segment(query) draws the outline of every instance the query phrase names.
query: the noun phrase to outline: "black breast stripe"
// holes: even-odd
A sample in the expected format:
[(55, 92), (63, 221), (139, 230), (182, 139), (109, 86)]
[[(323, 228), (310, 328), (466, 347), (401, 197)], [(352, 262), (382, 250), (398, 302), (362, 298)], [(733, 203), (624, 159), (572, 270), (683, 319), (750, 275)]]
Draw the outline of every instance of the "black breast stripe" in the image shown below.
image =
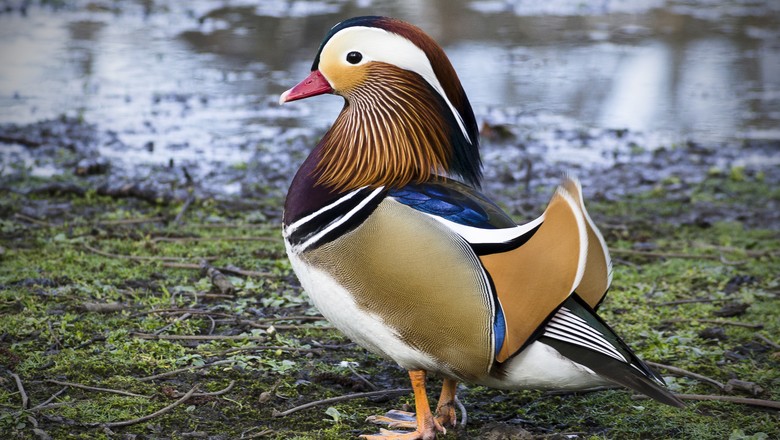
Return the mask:
[(384, 198), (386, 192), (381, 188), (373, 188), (365, 187), (344, 195), (330, 204), (309, 215), (304, 217), (288, 226), (285, 231), (285, 237), (290, 244), (303, 250), (312, 246), (318, 246), (333, 240), (360, 225), (374, 210)]

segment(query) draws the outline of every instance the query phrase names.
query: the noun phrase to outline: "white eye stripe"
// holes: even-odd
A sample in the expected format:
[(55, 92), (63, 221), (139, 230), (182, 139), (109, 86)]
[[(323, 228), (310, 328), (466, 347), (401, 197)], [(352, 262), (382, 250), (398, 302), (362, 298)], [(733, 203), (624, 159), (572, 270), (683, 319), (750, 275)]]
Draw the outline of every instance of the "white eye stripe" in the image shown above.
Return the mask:
[[(434, 72), (431, 63), (424, 51), (404, 37), (375, 27), (354, 26), (343, 29), (330, 38), (321, 51), (321, 59), (329, 59), (338, 58), (343, 65), (355, 66), (347, 61), (347, 55), (351, 52), (359, 52), (362, 56), (362, 60), (357, 65), (372, 61), (385, 62), (416, 73), (423, 77), (446, 102), (457, 122), (465, 138), (471, 143), (471, 139), (461, 116), (449, 99)], [(328, 73), (320, 72), (327, 78)]]

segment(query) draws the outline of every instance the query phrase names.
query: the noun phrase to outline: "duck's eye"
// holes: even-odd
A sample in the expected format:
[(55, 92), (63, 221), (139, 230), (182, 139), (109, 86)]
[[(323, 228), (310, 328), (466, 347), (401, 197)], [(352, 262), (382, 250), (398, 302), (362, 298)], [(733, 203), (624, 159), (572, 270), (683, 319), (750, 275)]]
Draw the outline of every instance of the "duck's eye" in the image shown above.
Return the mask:
[(361, 53), (356, 51), (350, 51), (346, 56), (346, 60), (351, 64), (355, 64), (359, 63), (362, 59), (363, 57)]

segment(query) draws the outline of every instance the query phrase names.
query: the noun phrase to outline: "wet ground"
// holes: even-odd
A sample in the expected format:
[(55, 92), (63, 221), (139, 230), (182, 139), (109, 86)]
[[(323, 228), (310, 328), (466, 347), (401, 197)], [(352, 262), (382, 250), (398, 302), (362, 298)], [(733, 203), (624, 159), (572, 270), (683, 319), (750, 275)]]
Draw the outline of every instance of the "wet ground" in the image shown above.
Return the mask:
[(563, 170), (575, 171), (585, 182), (590, 196), (616, 197), (623, 192), (647, 189), (669, 178), (679, 178), (682, 185), (697, 183), (709, 172), (739, 167), (777, 182), (780, 162), (780, 5), (770, 1), (701, 2), (608, 2), (590, 7), (574, 1), (533, 2), (517, 1), (394, 2), (378, 1), (198, 1), (193, 2), (145, 1), (3, 2), (0, 26), (0, 158), (2, 186), (15, 189), (25, 176), (73, 180), (84, 187), (135, 185), (167, 191), (166, 198), (182, 198), (191, 187), (201, 196), (255, 198), (282, 197), (294, 171), (342, 106), (339, 97), (323, 97), (280, 107), (276, 96), (304, 76), (322, 36), (337, 20), (360, 14), (392, 15), (416, 22), (443, 44), (459, 73), (485, 131), (486, 190), (518, 214), (530, 214), (548, 194), (520, 190), (551, 186)]

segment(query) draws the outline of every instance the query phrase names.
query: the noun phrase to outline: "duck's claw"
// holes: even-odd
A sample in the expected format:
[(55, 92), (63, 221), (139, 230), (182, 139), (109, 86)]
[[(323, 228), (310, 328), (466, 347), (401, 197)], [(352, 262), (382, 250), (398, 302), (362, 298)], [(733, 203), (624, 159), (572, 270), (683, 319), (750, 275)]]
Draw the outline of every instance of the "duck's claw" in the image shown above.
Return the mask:
[(415, 413), (397, 410), (390, 410), (384, 415), (379, 415), (369, 416), (366, 421), (376, 424), (384, 424), (391, 428), (415, 429), (417, 425), (416, 417)]
[(417, 430), (410, 432), (396, 431), (392, 431), (380, 428), (380, 433), (372, 435), (361, 435), (360, 438), (368, 440), (434, 440), (436, 436), (435, 432), (424, 431), (424, 432)]
[(442, 390), (437, 406), (435, 420), (441, 425), (447, 427), (456, 427), (457, 421), (455, 407), (456, 403), (457, 381), (449, 378), (445, 378), (443, 383)]
[(400, 428), (415, 429), (411, 432), (393, 431), (381, 429), (379, 434), (360, 436), (368, 440), (434, 440), (439, 432), (446, 434), (446, 430), (431, 413), (426, 394), (425, 384), (426, 374), (425, 370), (411, 370), (409, 373), (415, 397), (415, 404), (416, 414), (402, 411), (390, 411), (383, 416), (374, 416), (367, 418), (370, 422), (388, 425), (392, 428)]

